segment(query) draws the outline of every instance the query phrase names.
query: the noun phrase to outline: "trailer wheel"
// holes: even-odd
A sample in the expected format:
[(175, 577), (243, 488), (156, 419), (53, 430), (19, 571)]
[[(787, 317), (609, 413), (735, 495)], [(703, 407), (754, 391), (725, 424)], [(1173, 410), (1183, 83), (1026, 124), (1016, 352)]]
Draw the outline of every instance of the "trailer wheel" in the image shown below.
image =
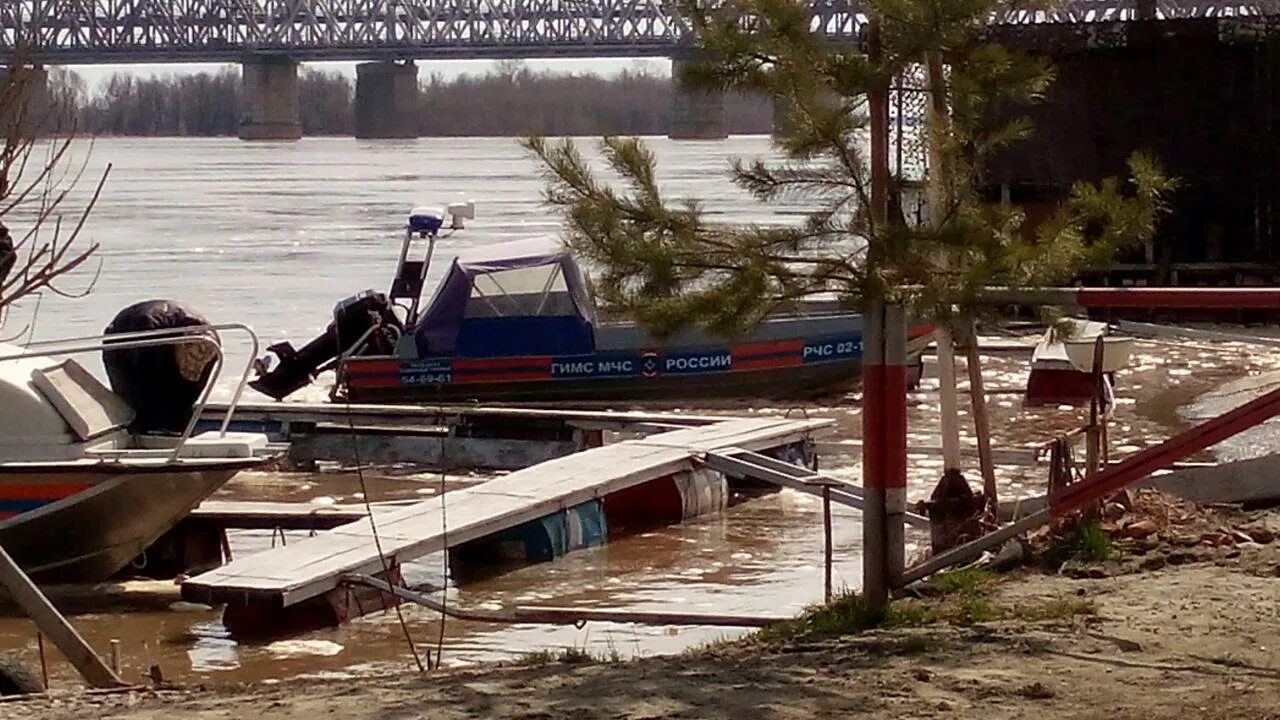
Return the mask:
[(44, 688), (41, 679), (23, 663), (14, 657), (0, 656), (0, 696), (24, 695), (43, 692)]

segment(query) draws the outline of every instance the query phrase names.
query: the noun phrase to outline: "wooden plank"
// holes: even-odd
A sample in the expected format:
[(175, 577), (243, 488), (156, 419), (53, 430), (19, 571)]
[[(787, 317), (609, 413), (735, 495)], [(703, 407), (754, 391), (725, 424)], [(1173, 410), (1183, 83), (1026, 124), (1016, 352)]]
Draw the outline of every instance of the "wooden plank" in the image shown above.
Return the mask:
[(67, 659), (90, 685), (96, 688), (114, 688), (126, 685), (99, 657), (23, 571), (6, 551), (0, 546), (0, 580), (10, 596), (35, 623), (41, 633), (50, 638)]
[[(653, 479), (691, 468), (693, 457), (730, 446), (756, 450), (800, 441), (817, 429), (832, 425), (832, 420), (791, 420), (780, 418), (740, 418), (701, 427), (690, 428), (608, 445), (542, 463), (439, 498), (376, 516), (377, 531), (386, 555), (399, 563), (452, 547)], [(183, 586), (184, 598), (205, 602), (221, 602), (251, 595), (277, 597), (285, 607), (336, 588), (344, 574), (380, 572), (381, 568), (368, 519), (363, 519), (276, 550), (249, 556), (189, 580)]]
[[(581, 427), (593, 429), (619, 429), (644, 424), (675, 425), (686, 427), (703, 426), (733, 418), (724, 416), (634, 411), (608, 411), (482, 406), (448, 406), (279, 402), (239, 403), (233, 419), (251, 421), (370, 424), (429, 420), (445, 422), (452, 418), (559, 420)], [(226, 411), (226, 405), (211, 403), (202, 415), (203, 419), (220, 420)]]

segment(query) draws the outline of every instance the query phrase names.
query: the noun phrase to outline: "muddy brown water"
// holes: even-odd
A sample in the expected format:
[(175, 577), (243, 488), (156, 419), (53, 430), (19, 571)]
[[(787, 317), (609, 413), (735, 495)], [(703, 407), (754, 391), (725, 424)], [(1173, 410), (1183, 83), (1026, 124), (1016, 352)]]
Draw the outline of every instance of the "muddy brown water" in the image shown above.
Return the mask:
[[(820, 501), (788, 490), (735, 505), (719, 515), (658, 529), (448, 591), (449, 603), (478, 609), (518, 604), (749, 614), (790, 615), (821, 599), (823, 579)], [(250, 644), (233, 641), (221, 626), (217, 610), (179, 604), (166, 611), (77, 616), (74, 623), (95, 646), (105, 650), (113, 637), (121, 641), (126, 674), (136, 679), (152, 664), (160, 665), (167, 678), (186, 683), (220, 684), (301, 676), (331, 677), (336, 681), (388, 669), (413, 667), (412, 656), (395, 613), (374, 614), (339, 628), (318, 631), (288, 640)], [(419, 651), (441, 645), (447, 665), (511, 659), (532, 651), (576, 647), (598, 655), (627, 657), (671, 652), (743, 632), (724, 628), (653, 627), (592, 622), (583, 628), (530, 625), (509, 626), (445, 620), (419, 607), (405, 606), (405, 621)], [(1120, 399), (1112, 426), (1112, 453), (1122, 456), (1159, 440), (1183, 425), (1167, 408), (1169, 393), (1193, 396), (1223, 382), (1280, 367), (1277, 357), (1232, 344), (1186, 346), (1144, 342), (1119, 380)], [(992, 358), (986, 369), (996, 444), (1000, 447), (1031, 447), (1083, 422), (1087, 410), (1073, 407), (1024, 408), (1020, 394), (1026, 378), (1026, 358)], [(318, 473), (245, 473), (218, 494), (226, 499), (267, 499), (317, 503), (362, 501), (360, 478), (349, 470), (324, 468)], [(478, 474), (442, 477), (434, 473), (370, 469), (364, 484), (372, 501), (438, 497), (441, 492), (484, 480)], [(860, 436), (858, 396), (798, 407), (738, 407), (690, 408), (690, 412), (802, 414), (836, 419), (835, 428), (818, 439), (826, 443)], [(861, 526), (855, 512), (837, 507), (834, 514), (835, 586), (856, 589), (860, 579)], [(937, 383), (930, 364), (921, 392), (912, 394), (910, 413), (911, 444), (937, 443)], [(1003, 497), (1025, 497), (1043, 492), (1044, 466), (1000, 468), (998, 476)], [(26, 619), (0, 618), (0, 646), (35, 662), (35, 631)], [(934, 455), (919, 452), (911, 457), (910, 496), (915, 501), (927, 495), (942, 462)], [(437, 554), (414, 563), (406, 574), (412, 583), (440, 586), (443, 557)], [(838, 476), (857, 481), (860, 468), (856, 452), (825, 453), (822, 468)], [(231, 545), (236, 554), (267, 551), (277, 539), (265, 532), (234, 532)], [(64, 662), (52, 662), (53, 678), (59, 685), (76, 682)], [(919, 555), (924, 538), (914, 534), (910, 554)], [(307, 533), (289, 533), (293, 542)]]

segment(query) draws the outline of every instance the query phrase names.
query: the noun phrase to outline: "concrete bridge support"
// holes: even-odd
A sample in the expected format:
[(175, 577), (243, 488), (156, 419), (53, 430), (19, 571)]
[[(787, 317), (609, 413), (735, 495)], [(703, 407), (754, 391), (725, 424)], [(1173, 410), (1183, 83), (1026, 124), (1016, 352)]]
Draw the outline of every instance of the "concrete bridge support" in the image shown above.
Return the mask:
[(772, 100), (772, 128), (771, 133), (775, 138), (785, 134), (793, 104), (789, 98), (783, 96), (775, 95)]
[(723, 92), (698, 89), (686, 87), (682, 80), (685, 69), (691, 61), (683, 58), (672, 58), (672, 118), (669, 138), (680, 140), (714, 140), (725, 139), (728, 135), (725, 114), (725, 97)]
[(358, 65), (354, 110), (355, 136), (362, 139), (395, 138), (418, 138), (417, 122), (421, 107), (421, 97), (417, 77), (417, 66), (413, 63), (371, 62)]
[(300, 139), (298, 63), (288, 56), (273, 55), (251, 58), (242, 64), (242, 112), (238, 136), (243, 140), (295, 140)]

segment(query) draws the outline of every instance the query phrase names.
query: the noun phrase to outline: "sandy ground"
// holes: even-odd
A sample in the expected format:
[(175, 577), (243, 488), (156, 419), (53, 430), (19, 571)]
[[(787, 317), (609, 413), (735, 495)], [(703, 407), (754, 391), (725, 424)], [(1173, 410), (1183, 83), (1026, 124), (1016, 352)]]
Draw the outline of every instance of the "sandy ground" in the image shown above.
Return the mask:
[[(194, 688), (91, 697), (66, 695), (0, 704), (0, 718), (108, 717), (147, 720), (236, 718), (501, 719), (606, 718), (617, 720), (656, 718), (967, 718), (1105, 718), (1109, 720), (1183, 718), (1261, 720), (1280, 717), (1280, 547), (1268, 534), (1280, 533), (1280, 512), (1188, 511), (1184, 505), (1157, 519), (1160, 534), (1123, 544), (1124, 554), (1115, 561), (1053, 573), (1024, 569), (999, 579), (984, 592), (1005, 619), (966, 625), (944, 624), (767, 643), (748, 640), (673, 656), (627, 661), (545, 662), (536, 666), (503, 665), (431, 675), (406, 674), (353, 681), (296, 681), (213, 690)], [(1068, 604), (1091, 606), (1094, 612), (1032, 621), (1039, 610)]]

